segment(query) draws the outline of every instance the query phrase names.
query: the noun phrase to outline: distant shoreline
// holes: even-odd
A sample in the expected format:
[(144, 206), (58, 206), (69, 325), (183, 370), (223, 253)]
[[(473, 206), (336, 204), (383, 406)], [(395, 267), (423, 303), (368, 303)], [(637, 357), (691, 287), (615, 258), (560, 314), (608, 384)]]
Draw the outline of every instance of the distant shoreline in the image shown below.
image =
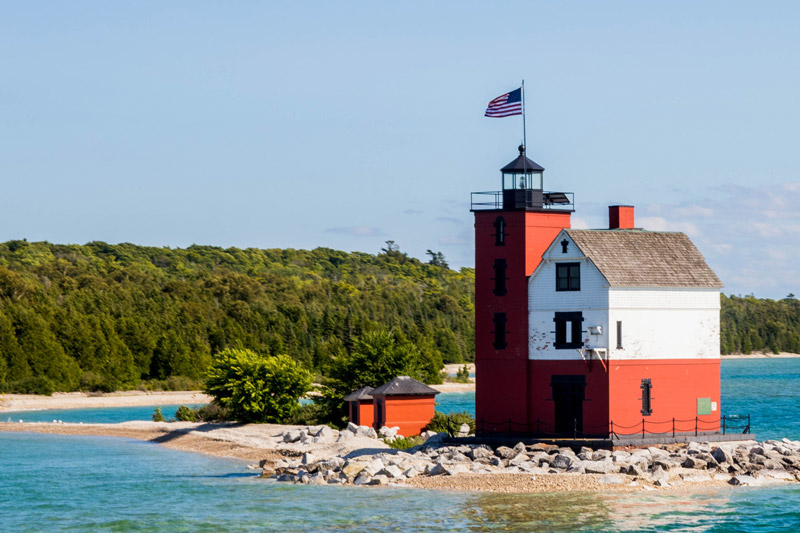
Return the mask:
[[(51, 396), (35, 395), (6, 394), (0, 395), (0, 412), (19, 411), (32, 411), (56, 409), (73, 409), (90, 408), (180, 405), (209, 403), (212, 398), (200, 391), (168, 391), (154, 392), (132, 391), (119, 391), (111, 393), (87, 393), (81, 392), (55, 393)], [(720, 356), (722, 360), (745, 359), (769, 359), (800, 358), (800, 354), (782, 352), (778, 354), (769, 353), (733, 354)], [(459, 383), (449, 382), (431, 386), (443, 393), (464, 392), (471, 392), (475, 390), (474, 380), (470, 383)], [(474, 364), (467, 364), (469, 370), (474, 373)], [(464, 365), (451, 365), (459, 368)]]

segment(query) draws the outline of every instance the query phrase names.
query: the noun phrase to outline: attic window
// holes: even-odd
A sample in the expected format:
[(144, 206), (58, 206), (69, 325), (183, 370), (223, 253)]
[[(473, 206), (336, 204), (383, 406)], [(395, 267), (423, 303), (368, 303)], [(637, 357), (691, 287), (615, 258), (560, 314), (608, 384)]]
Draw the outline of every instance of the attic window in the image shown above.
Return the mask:
[(496, 240), (495, 245), (498, 246), (505, 246), (505, 231), (506, 223), (503, 217), (498, 217), (493, 224), (495, 229), (495, 236)]
[(572, 263), (556, 263), (556, 291), (580, 291), (580, 264), (576, 262)]

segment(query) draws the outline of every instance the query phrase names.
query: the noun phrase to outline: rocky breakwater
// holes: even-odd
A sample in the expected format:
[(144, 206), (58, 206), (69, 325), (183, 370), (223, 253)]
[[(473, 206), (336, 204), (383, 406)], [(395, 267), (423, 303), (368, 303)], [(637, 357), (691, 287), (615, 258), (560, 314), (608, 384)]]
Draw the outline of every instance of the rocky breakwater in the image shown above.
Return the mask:
[[(283, 459), (264, 467), (263, 475), (284, 482), (324, 485), (328, 484), (379, 485), (406, 483), (413, 479), (413, 485), (459, 488), (458, 483), (425, 483), (425, 479), (470, 477), (475, 480), (475, 475), (514, 474), (519, 476), (504, 476), (525, 483), (539, 476), (543, 478), (584, 477), (593, 487), (639, 487), (644, 489), (703, 483), (754, 486), (768, 483), (800, 481), (800, 441), (781, 441), (722, 443), (694, 443), (613, 451), (583, 447), (579, 449), (540, 444), (526, 445), (520, 442), (513, 447), (502, 446), (495, 449), (485, 445), (449, 445), (444, 442), (445, 434), (434, 434), (423, 444), (407, 450), (367, 449), (353, 451), (347, 454), (319, 459), (309, 452), (298, 458)], [(366, 427), (352, 426), (338, 433), (337, 439), (349, 439), (359, 435), (379, 438), (378, 433), (388, 434), (384, 427), (379, 433)]]

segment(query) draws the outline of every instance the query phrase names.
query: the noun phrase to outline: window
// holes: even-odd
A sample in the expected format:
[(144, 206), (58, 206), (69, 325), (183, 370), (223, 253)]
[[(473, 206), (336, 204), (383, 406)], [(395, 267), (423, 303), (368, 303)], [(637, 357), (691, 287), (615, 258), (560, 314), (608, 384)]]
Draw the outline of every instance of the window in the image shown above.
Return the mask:
[(506, 332), (505, 328), (507, 319), (505, 313), (495, 313), (493, 318), (494, 326), (494, 341), (493, 345), (495, 349), (500, 350), (507, 348), (506, 337)]
[(501, 296), (506, 294), (506, 272), (507, 264), (505, 259), (495, 259), (493, 265), (495, 286), (493, 291), (496, 296)]
[(652, 388), (651, 379), (642, 379), (640, 388), (642, 389), (642, 398), (641, 396), (642, 405), (641, 414), (644, 416), (648, 416), (652, 414), (651, 397), (651, 392)]
[(505, 231), (506, 223), (503, 217), (498, 217), (494, 223), (496, 241), (495, 244), (497, 246), (505, 246)]
[(562, 253), (564, 254), (568, 253), (568, 249), (569, 241), (566, 239), (565, 239), (560, 242), (562, 249)]
[(622, 340), (622, 321), (617, 321), (616, 324), (616, 333), (617, 343), (616, 348), (619, 349), (623, 349)]
[(580, 264), (576, 262), (574, 263), (556, 263), (556, 291), (580, 291)]
[(583, 345), (582, 338), (582, 324), (583, 318), (581, 312), (556, 312), (554, 317), (555, 327), (555, 341), (554, 345), (556, 349), (572, 349), (579, 348)]

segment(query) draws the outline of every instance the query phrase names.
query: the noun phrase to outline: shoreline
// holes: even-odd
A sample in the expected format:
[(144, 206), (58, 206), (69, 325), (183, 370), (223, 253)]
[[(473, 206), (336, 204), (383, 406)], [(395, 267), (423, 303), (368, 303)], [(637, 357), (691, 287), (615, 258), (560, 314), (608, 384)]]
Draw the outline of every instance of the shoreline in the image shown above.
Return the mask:
[[(176, 422), (172, 423), (138, 421), (113, 424), (37, 423), (16, 423), (0, 422), (0, 432), (25, 432), (45, 434), (126, 438), (157, 444), (176, 450), (245, 461), (251, 470), (258, 470), (262, 467), (272, 475), (278, 465), (291, 463), (301, 465), (315, 461), (333, 460), (337, 457), (351, 457), (350, 461), (370, 461), (377, 457), (403, 457), (404, 451), (393, 450), (381, 441), (372, 438), (355, 436), (341, 441), (313, 441), (287, 443), (283, 437), (287, 432), (302, 431), (304, 427), (273, 424), (219, 424)], [(622, 479), (608, 482), (609, 475), (584, 473), (523, 473), (477, 473), (463, 471), (450, 475), (420, 475), (383, 486), (441, 491), (507, 493), (603, 492), (607, 493), (632, 492), (719, 490), (730, 487), (730, 475), (713, 476), (709, 475), (696, 479), (698, 470), (675, 467), (671, 472), (670, 483), (661, 485), (645, 476), (630, 477), (625, 474), (614, 474), (609, 477)], [(764, 482), (761, 486), (769, 486), (780, 481)]]
[(211, 402), (211, 398), (200, 391), (166, 391), (154, 392), (132, 391), (120, 391), (111, 393), (85, 393), (81, 392), (61, 393), (55, 393), (51, 396), (15, 394), (0, 394), (0, 412), (14, 412), (35, 411), (57, 409), (72, 409), (114, 407), (158, 406), (188, 404), (202, 404)]

